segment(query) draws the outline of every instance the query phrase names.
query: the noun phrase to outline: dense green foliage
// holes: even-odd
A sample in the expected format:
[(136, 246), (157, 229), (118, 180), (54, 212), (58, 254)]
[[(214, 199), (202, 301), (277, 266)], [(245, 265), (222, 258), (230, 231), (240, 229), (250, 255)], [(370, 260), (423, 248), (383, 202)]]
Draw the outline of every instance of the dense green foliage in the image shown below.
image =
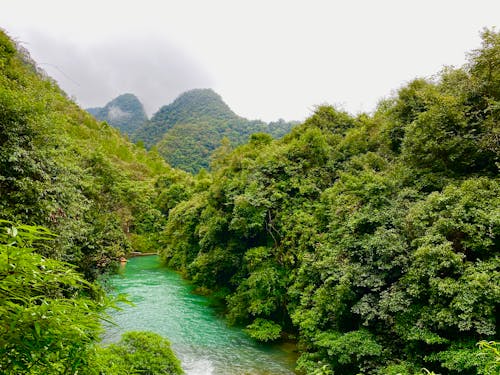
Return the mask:
[[(170, 169), (156, 152), (149, 153), (125, 140), (118, 132), (105, 123), (98, 122), (68, 99), (53, 82), (41, 73), (25, 51), (18, 49), (4, 33), (0, 33), (0, 373), (5, 374), (75, 374), (87, 371), (91, 374), (124, 374), (95, 368), (91, 365), (109, 360), (113, 350), (96, 348), (95, 343), (101, 331), (101, 319), (105, 318), (104, 309), (112, 304), (92, 280), (115, 263), (130, 250), (156, 250), (159, 230), (165, 220), (156, 202), (168, 203), (158, 198), (155, 187), (159, 179), (164, 190), (171, 185), (188, 179), (186, 174)], [(138, 355), (125, 358), (130, 369), (156, 368), (155, 373), (180, 374), (178, 362), (174, 359), (166, 341), (146, 333), (135, 333), (125, 341), (125, 347), (137, 349)], [(166, 356), (161, 361), (140, 351), (159, 345), (158, 353)]]
[(493, 341), (488, 342), (484, 340), (478, 343), (478, 344), (481, 351), (480, 355), (485, 357), (485, 365), (482, 372), (488, 375), (500, 374), (500, 343)]
[(251, 134), (259, 132), (269, 133), (275, 138), (279, 138), (288, 133), (295, 123), (282, 120), (276, 122), (266, 123), (258, 120), (252, 121), (238, 116), (222, 101), (221, 97), (210, 89), (195, 89), (182, 94), (172, 103), (161, 108), (152, 118), (149, 122), (144, 124), (132, 137), (135, 141), (142, 141), (147, 148), (155, 146), (169, 164), (190, 172), (197, 172), (202, 168), (208, 169), (212, 152), (220, 146), (222, 139), (227, 138), (235, 146), (246, 142)]
[(128, 93), (127, 94), (123, 94), (114, 99), (101, 108), (88, 108), (87, 111), (93, 115), (97, 119), (101, 121), (105, 121), (109, 124), (118, 129), (124, 134), (131, 135), (141, 126), (145, 123), (148, 119), (142, 104), (135, 95)]
[[(0, 31), (0, 371), (11, 374), (125, 373), (129, 372), (180, 373), (167, 341), (148, 333), (133, 333), (107, 348), (94, 347), (103, 307), (108, 303), (91, 281), (129, 250), (155, 251), (161, 244), (164, 262), (178, 269), (202, 289), (215, 291), (227, 301), (227, 317), (232, 323), (245, 325), (250, 336), (262, 341), (296, 337), (302, 354), (297, 365), (307, 374), (419, 374), (422, 368), (437, 374), (498, 374), (498, 303), (500, 295), (500, 33), (485, 30), (482, 47), (469, 55), (469, 63), (460, 69), (446, 68), (433, 80), (417, 79), (380, 104), (374, 115), (353, 116), (328, 106), (318, 107), (314, 115), (280, 140), (273, 140), (270, 129), (285, 133), (286, 123), (266, 124), (238, 118), (211, 90), (194, 90), (164, 108), (136, 135), (187, 170), (197, 171), (211, 160), (211, 175), (203, 169), (195, 178), (167, 166), (157, 152), (132, 145), (105, 122), (99, 122), (68, 99), (51, 80), (41, 76), (33, 62)], [(251, 134), (249, 142), (233, 149), (230, 144), (240, 144)]]
[(86, 375), (123, 375), (132, 374), (155, 375), (172, 375), (183, 374), (179, 361), (175, 356), (171, 349), (169, 341), (163, 338), (159, 335), (151, 332), (127, 332), (118, 343), (108, 345), (110, 346), (96, 348), (87, 369), (82, 372)]
[(418, 79), (401, 88), (395, 96), (380, 103), (374, 115), (351, 116), (330, 106), (319, 107), (313, 116), (278, 142), (265, 134), (254, 134), (248, 143), (232, 150), (226, 143), (214, 153), (211, 177), (204, 173), (194, 185), (184, 191), (185, 199), (170, 210), (163, 236), (162, 256), (167, 264), (178, 269), (199, 286), (225, 296), (229, 321), (246, 325), (250, 335), (264, 341), (291, 334), (297, 336), (302, 354), (297, 364), (305, 373), (368, 374), (419, 374), (422, 367), (440, 374), (488, 374), (486, 355), (479, 355), (478, 340), (498, 338), (498, 302), (500, 298), (500, 141), (500, 33), (484, 31), (482, 47), (469, 55), (469, 63), (460, 69), (445, 68), (435, 80)]
[(156, 242), (155, 235), (162, 224), (162, 214), (155, 208), (156, 192), (154, 185), (158, 176), (163, 175), (169, 176), (169, 182), (184, 178), (182, 174), (174, 171), (154, 152), (149, 153), (125, 140), (115, 129), (105, 123), (100, 123), (68, 99), (51, 80), (41, 76), (27, 55), (17, 51), (15, 46), (4, 33), (0, 33), (0, 206), (1, 218), (21, 223), (43, 225), (59, 235), (49, 249), (40, 249), (43, 255), (75, 264), (89, 278), (93, 278), (130, 250), (148, 250)]
[(43, 257), (35, 252), (45, 245), (42, 241), (53, 238), (52, 234), (43, 228), (28, 226), (15, 226), (5, 221), (0, 221), (0, 370), (1, 374), (74, 374), (86, 362), (86, 349), (98, 336), (100, 330), (99, 313), (106, 305), (98, 288), (86, 281), (66, 264)]
[(105, 317), (105, 309), (114, 306), (114, 302), (104, 297), (103, 291), (95, 284), (89, 283), (69, 265), (37, 254), (41, 249), (51, 246), (55, 236), (43, 227), (20, 225), (14, 226), (11, 222), (0, 220), (0, 373), (5, 374), (85, 374), (90, 375), (155, 374), (182, 374), (179, 362), (173, 353), (167, 340), (156, 334), (148, 332), (127, 332), (119, 343), (103, 347), (94, 344), (102, 330), (100, 320)]

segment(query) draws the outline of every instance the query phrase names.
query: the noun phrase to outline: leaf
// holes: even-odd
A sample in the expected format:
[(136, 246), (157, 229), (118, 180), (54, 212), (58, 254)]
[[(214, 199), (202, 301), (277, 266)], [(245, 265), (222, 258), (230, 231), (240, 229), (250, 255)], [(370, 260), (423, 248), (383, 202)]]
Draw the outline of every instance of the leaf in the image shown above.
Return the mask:
[(40, 332), (41, 332), (40, 328), (40, 324), (38, 322), (34, 322), (34, 325), (37, 336), (39, 337), (41, 336)]
[(12, 227), (7, 229), (8, 234), (12, 237), (17, 237), (18, 233), (18, 231), (16, 227)]

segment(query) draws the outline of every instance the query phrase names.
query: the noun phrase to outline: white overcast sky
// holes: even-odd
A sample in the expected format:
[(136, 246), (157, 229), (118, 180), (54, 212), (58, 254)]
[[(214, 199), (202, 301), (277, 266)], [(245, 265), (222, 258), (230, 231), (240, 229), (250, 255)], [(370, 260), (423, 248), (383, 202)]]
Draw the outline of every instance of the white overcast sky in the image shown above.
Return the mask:
[(415, 77), (430, 77), (446, 65), (462, 66), (466, 52), (480, 46), (479, 32), (484, 28), (497, 26), (500, 21), (500, 0), (422, 0), (416, 1), (394, 0), (302, 0), (197, 0), (72, 0), (0, 0), (0, 27), (27, 48), (39, 65), (84, 107), (101, 106), (121, 93), (130, 92), (138, 96), (150, 114), (188, 89), (209, 87), (214, 89), (237, 114), (251, 119), (274, 120), (279, 118), (301, 120), (310, 115), (315, 105), (327, 103), (336, 105), (354, 114), (374, 109), (378, 101)]

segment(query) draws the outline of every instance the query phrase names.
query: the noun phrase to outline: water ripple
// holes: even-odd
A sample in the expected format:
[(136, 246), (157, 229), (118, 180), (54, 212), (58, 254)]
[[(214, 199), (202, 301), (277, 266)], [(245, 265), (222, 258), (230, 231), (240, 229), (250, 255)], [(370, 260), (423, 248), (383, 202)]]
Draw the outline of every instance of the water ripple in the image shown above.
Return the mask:
[(259, 345), (245, 335), (241, 330), (227, 326), (224, 320), (220, 319), (209, 306), (209, 300), (205, 297), (192, 294), (191, 286), (184, 281), (174, 272), (159, 266), (158, 257), (150, 256), (133, 258), (128, 262), (123, 273), (112, 278), (111, 283), (119, 293), (126, 293), (136, 306), (123, 305), (122, 310), (109, 312), (117, 325), (107, 327), (104, 341), (117, 341), (123, 332), (133, 330), (148, 330), (156, 332), (166, 337), (171, 341), (173, 349), (181, 360), (184, 371), (189, 375), (271, 375), (294, 374), (293, 370), (294, 354), (280, 346), (266, 345)]

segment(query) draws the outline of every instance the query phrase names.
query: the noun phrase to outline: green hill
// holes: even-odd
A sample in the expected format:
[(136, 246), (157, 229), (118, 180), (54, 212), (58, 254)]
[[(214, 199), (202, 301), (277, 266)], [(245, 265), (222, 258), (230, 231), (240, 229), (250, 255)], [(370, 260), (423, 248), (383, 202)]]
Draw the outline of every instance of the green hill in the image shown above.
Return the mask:
[(118, 129), (124, 134), (131, 135), (142, 125), (148, 120), (142, 104), (135, 95), (128, 93), (119, 96), (108, 103), (102, 108), (98, 107), (94, 108), (88, 108), (87, 111), (100, 121), (105, 121), (109, 124)]
[[(118, 344), (103, 348), (98, 345), (102, 319), (107, 320), (106, 309), (116, 306), (95, 281), (100, 275), (118, 266), (119, 258), (134, 250), (157, 250), (159, 230), (166, 219), (157, 207), (157, 184), (167, 189), (162, 195), (163, 205), (175, 204), (168, 194), (168, 186), (187, 179), (187, 174), (172, 170), (157, 153), (149, 153), (126, 140), (120, 133), (105, 122), (99, 122), (69, 99), (34, 63), (25, 50), (15, 45), (4, 32), (0, 31), (0, 374), (76, 374), (91, 375), (103, 373), (122, 374), (131, 371), (148, 371), (156, 366), (162, 373), (167, 367), (172, 374), (183, 373), (166, 339), (151, 333), (131, 332)], [(134, 356), (123, 356), (123, 350), (134, 352)]]
[(220, 96), (210, 89), (195, 89), (182, 94), (170, 104), (163, 107), (131, 137), (135, 141), (142, 141), (147, 148), (157, 147), (159, 153), (173, 166), (192, 172), (196, 172), (203, 168), (208, 168), (210, 163), (210, 156), (215, 149), (221, 145), (222, 139), (228, 138), (232, 145), (238, 145), (246, 142), (251, 134), (261, 132), (270, 134), (277, 139), (288, 132), (297, 123), (281, 121), (269, 124), (261, 121), (250, 121), (235, 114), (224, 102)]
[(239, 118), (222, 100), (220, 96), (210, 89), (195, 89), (182, 94), (171, 103), (162, 107), (156, 112), (148, 123), (143, 125), (134, 135), (134, 140), (139, 140), (143, 141), (146, 147), (150, 148), (158, 143), (162, 139), (166, 132), (177, 124), (181, 124), (212, 121), (219, 122), (234, 120)]
[(155, 198), (154, 183), (160, 175), (172, 176), (176, 173), (155, 153), (149, 153), (124, 139), (118, 131), (104, 122), (97, 121), (88, 113), (80, 108), (63, 93), (52, 80), (38, 73), (38, 69), (25, 52), (19, 52), (6, 35), (1, 32), (0, 39), (0, 219), (45, 226), (58, 235), (53, 247), (43, 255), (73, 263), (90, 278), (95, 277), (128, 251), (145, 246), (152, 237), (148, 231), (148, 220), (160, 215), (153, 204)]

